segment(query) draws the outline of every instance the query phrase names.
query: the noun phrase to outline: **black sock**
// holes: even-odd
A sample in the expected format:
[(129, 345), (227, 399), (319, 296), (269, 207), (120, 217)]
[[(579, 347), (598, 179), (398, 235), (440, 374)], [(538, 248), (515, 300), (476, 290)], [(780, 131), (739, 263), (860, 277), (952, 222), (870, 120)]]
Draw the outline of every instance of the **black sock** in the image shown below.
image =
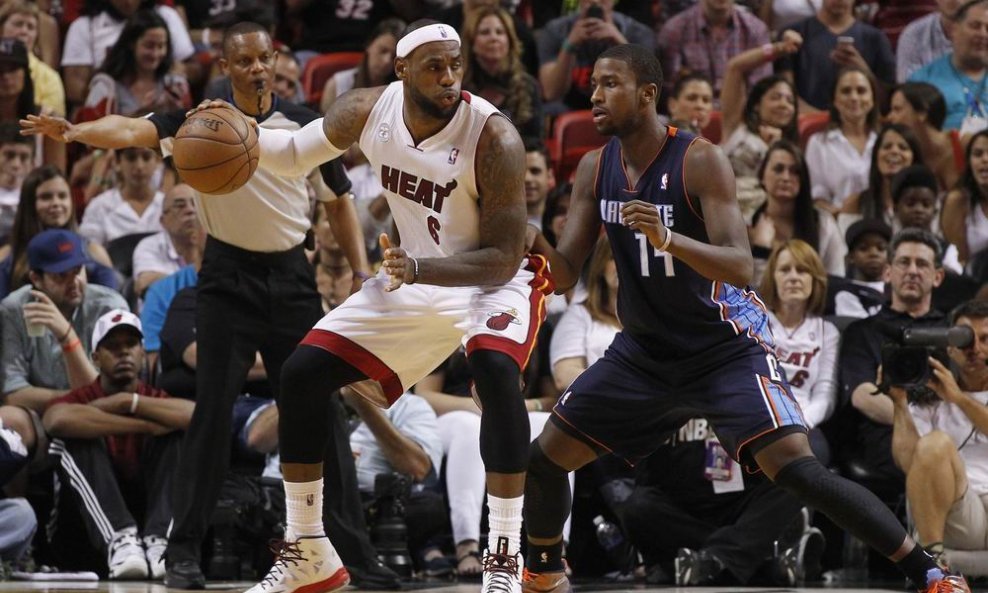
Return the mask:
[(563, 548), (563, 542), (560, 540), (554, 544), (544, 545), (539, 545), (533, 544), (530, 540), (528, 543), (526, 567), (536, 574), (547, 572), (557, 572), (565, 570), (562, 556)]
[(937, 564), (933, 557), (921, 546), (917, 542), (912, 551), (896, 563), (900, 570), (902, 570), (919, 589), (925, 590), (930, 583), (940, 580), (945, 576), (944, 572)]

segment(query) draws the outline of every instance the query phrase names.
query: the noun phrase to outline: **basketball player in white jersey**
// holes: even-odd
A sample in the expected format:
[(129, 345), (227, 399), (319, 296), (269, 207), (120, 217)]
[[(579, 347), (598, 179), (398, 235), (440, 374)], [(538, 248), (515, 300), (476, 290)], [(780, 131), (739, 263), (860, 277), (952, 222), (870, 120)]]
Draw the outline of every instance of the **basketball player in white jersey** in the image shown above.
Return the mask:
[(398, 41), (395, 64), (398, 81), (386, 87), (353, 90), (337, 99), (324, 118), (294, 132), (260, 129), (261, 167), (280, 174), (294, 174), (337, 156), (356, 142), (380, 176), (401, 240), (397, 248), (383, 235), (384, 271), (317, 323), (283, 367), (280, 406), (280, 448), (287, 500), (287, 541), (270, 574), (249, 593), (332, 591), (346, 584), (348, 577), (321, 525), (322, 457), (328, 436), (328, 396), (332, 391), (370, 377), (384, 388), (376, 403), (384, 407), (434, 369), (464, 341), (482, 408), (481, 449), (487, 473), (491, 534), (484, 557), (483, 591), (520, 592), (521, 561), (518, 553), (529, 430), (519, 379), (544, 315), (543, 291), (549, 290), (543, 258), (525, 256), (526, 207), (524, 193), (525, 154), (522, 141), (511, 122), (486, 101), (460, 90), (463, 64), (457, 32), (449, 26), (420, 20)]

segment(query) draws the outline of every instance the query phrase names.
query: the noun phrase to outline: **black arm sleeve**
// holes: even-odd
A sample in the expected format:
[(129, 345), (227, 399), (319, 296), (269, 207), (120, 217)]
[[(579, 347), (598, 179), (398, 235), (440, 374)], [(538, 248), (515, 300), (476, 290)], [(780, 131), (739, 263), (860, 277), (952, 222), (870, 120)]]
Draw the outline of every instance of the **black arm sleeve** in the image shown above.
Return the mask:
[(339, 157), (323, 164), (319, 166), (320, 172), (325, 183), (338, 197), (350, 192), (352, 187), (352, 183), (348, 177), (342, 163), (342, 157)]

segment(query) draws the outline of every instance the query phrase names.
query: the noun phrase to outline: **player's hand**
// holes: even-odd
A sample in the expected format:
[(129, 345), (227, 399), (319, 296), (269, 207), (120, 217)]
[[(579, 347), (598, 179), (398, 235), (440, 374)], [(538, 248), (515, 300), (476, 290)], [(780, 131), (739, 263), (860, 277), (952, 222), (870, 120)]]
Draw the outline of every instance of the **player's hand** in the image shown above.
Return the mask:
[(928, 357), (928, 362), (936, 380), (928, 382), (928, 386), (943, 400), (952, 403), (958, 403), (965, 397), (963, 392), (960, 388), (955, 379), (953, 373), (938, 360), (932, 357)]
[(219, 99), (205, 99), (186, 113), (186, 117), (189, 117), (195, 113), (203, 110), (217, 108), (227, 108), (239, 112), (239, 109), (227, 101)]
[(639, 200), (633, 200), (622, 205), (621, 213), (623, 225), (633, 230), (644, 233), (652, 245), (657, 248), (661, 246), (671, 231), (661, 223), (656, 205)]
[(18, 120), (21, 128), (20, 134), (25, 136), (34, 135), (43, 135), (60, 142), (66, 143), (71, 141), (70, 135), (74, 127), (69, 121), (64, 118), (51, 115), (42, 114), (40, 115), (27, 115), (26, 119)]
[(404, 284), (411, 283), (414, 279), (414, 263), (405, 250), (399, 247), (392, 247), (389, 239), (386, 233), (382, 233), (379, 237), (379, 244), (381, 248), (383, 257), (382, 268), (386, 274), (390, 277), (390, 284), (384, 289), (389, 292), (397, 289)]
[(35, 301), (23, 304), (23, 315), (27, 323), (41, 324), (45, 326), (58, 338), (65, 336), (71, 328), (71, 324), (67, 321), (53, 301), (43, 292), (32, 289), (31, 294)]

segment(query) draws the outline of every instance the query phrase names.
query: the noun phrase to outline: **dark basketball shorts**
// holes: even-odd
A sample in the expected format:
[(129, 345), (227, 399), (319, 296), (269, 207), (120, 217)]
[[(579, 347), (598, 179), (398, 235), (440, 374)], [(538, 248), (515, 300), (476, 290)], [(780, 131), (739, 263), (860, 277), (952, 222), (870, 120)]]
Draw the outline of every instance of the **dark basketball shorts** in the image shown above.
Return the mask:
[(552, 420), (559, 428), (602, 453), (610, 452), (633, 464), (646, 457), (686, 421), (695, 417), (704, 417), (712, 425), (721, 444), (732, 457), (752, 470), (757, 469), (747, 447), (755, 440), (776, 431), (806, 431), (802, 413), (773, 354), (751, 341), (751, 347), (740, 347), (737, 355), (695, 371), (657, 360), (623, 332), (618, 334), (604, 356), (592, 365), (571, 384), (554, 407)]

